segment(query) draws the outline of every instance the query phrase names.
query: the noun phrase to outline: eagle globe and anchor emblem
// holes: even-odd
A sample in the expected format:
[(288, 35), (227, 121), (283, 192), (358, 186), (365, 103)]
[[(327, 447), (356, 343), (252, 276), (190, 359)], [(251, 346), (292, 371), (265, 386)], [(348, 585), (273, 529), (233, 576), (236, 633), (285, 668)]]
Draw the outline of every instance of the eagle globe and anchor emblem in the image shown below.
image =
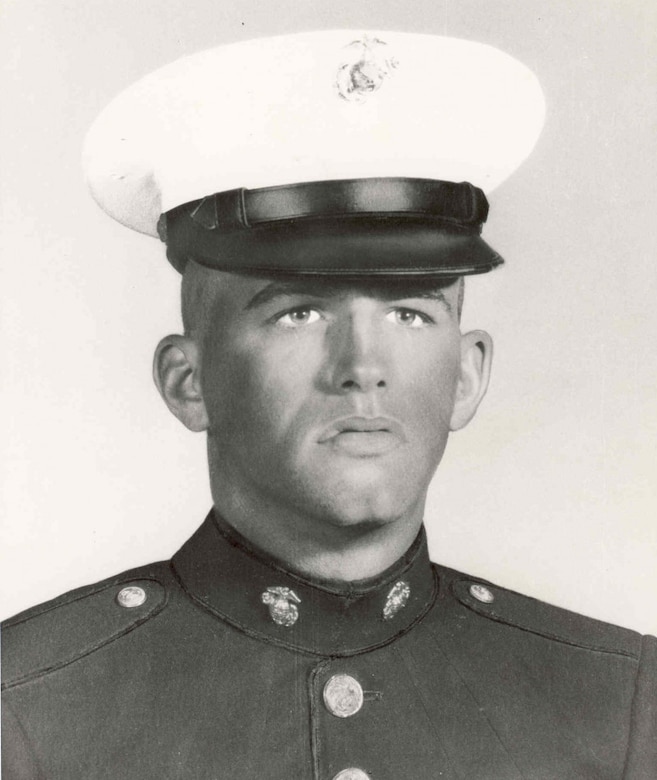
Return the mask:
[(398, 67), (398, 62), (390, 53), (388, 44), (377, 38), (371, 38), (365, 35), (362, 40), (354, 41), (345, 48), (349, 50), (350, 56), (338, 69), (335, 86), (340, 97), (349, 102), (362, 103), (366, 101), (370, 95), (379, 90), (387, 78), (392, 75), (393, 70)]
[(295, 624), (299, 616), (298, 608), (297, 606), (301, 601), (297, 594), (289, 588), (281, 586), (270, 586), (262, 593), (261, 598), (262, 602), (268, 606), (271, 619), (278, 625), (286, 627), (290, 627)]

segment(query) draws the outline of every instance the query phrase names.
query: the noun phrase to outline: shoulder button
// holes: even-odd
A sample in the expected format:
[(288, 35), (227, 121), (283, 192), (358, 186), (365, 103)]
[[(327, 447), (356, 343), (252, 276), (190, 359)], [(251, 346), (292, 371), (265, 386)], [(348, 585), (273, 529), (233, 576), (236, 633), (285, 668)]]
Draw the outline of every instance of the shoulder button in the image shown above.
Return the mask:
[(469, 586), (469, 592), (474, 598), (483, 603), (490, 604), (495, 600), (495, 597), (491, 590), (485, 586), (479, 583), (476, 583)]
[(138, 607), (144, 604), (148, 598), (143, 588), (136, 586), (129, 586), (120, 590), (117, 595), (116, 598), (117, 603), (122, 607), (129, 609)]

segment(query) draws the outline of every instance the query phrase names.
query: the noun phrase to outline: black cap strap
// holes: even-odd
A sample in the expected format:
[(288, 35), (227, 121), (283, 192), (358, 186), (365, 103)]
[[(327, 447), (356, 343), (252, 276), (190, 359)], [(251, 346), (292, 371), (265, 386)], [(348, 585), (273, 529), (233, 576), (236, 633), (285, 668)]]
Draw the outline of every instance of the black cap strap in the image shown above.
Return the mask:
[(220, 269), (237, 272), (267, 272), (369, 274), (435, 274), (484, 273), (503, 261), (479, 237), (488, 213), (488, 202), (482, 190), (470, 184), (411, 178), (370, 178), (362, 179), (309, 182), (250, 190), (242, 188), (219, 193), (179, 206), (165, 214), (160, 221), (160, 236), (167, 243), (169, 260), (181, 272), (188, 259)]
[(457, 183), (423, 179), (397, 178), (372, 178), (301, 183), (250, 190), (242, 188), (219, 193), (185, 205), (170, 212), (172, 217), (184, 209), (197, 224), (209, 230), (246, 229), (260, 224), (301, 219), (369, 216), (401, 216), (432, 217), (452, 224), (463, 229), (480, 231), (488, 213), (488, 202), (482, 190), (468, 183)]

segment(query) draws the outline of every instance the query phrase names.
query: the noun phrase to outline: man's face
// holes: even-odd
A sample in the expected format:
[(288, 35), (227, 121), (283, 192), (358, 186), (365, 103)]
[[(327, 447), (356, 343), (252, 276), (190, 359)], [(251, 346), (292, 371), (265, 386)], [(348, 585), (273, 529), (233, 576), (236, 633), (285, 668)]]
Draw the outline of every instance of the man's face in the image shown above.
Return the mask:
[(458, 282), (445, 287), (403, 280), (390, 283), (336, 281), (324, 279), (271, 280), (216, 272), (216, 289), (201, 343), (201, 390), (209, 421), (208, 430), (213, 483), (337, 526), (391, 522), (423, 506), (427, 487), (445, 449), (460, 371), (461, 341), (458, 319)]

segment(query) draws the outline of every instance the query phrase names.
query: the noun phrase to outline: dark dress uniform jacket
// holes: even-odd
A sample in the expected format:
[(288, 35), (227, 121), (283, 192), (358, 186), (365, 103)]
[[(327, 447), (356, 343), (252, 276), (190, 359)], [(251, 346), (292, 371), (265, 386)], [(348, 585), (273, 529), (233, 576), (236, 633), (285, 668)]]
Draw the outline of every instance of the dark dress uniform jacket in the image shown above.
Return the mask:
[[(319, 583), (297, 576), (255, 550), (212, 515), (170, 562), (153, 564), (73, 592), (8, 620), (3, 633), (4, 715), (3, 780), (222, 780), (229, 777), (244, 780), (439, 780), (655, 780), (657, 776), (657, 640), (565, 611), (430, 563), (423, 532), (402, 560), (378, 578), (350, 585)], [(284, 626), (272, 618), (274, 607), (261, 597), (271, 588), (288, 588), (296, 598), (280, 602), (297, 619)], [(147, 599), (137, 606), (122, 606), (116, 594), (130, 586), (141, 588)], [(354, 712), (353, 686), (330, 693), (329, 679), (346, 680), (362, 691), (362, 706)], [(409, 590), (408, 601), (390, 597)]]

